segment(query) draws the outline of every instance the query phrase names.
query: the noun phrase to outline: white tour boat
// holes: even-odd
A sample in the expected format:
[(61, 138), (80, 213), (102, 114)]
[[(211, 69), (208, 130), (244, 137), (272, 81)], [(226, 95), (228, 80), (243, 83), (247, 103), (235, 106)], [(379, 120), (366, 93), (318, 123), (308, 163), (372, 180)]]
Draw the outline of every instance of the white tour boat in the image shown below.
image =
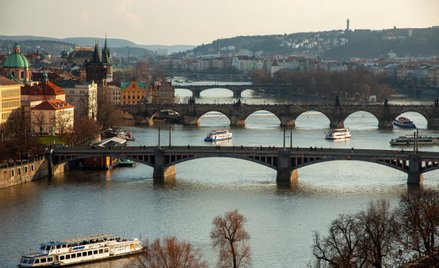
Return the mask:
[(325, 139), (332, 140), (336, 140), (347, 139), (351, 138), (351, 134), (349, 130), (350, 129), (344, 128), (335, 128), (337, 129), (333, 129), (325, 134)]
[(232, 134), (229, 130), (225, 129), (219, 129), (209, 133), (204, 139), (204, 141), (209, 142), (219, 141), (231, 139), (232, 138)]
[[(390, 145), (394, 146), (413, 145), (415, 142), (415, 137), (413, 136), (408, 135), (406, 136), (399, 136), (398, 138), (394, 138), (389, 141)], [(427, 136), (416, 136), (416, 141), (418, 145), (435, 145), (439, 144), (439, 137)]]
[(18, 267), (36, 267), (59, 266), (63, 266), (89, 262), (98, 261), (110, 258), (119, 257), (138, 253), (143, 249), (139, 239), (128, 239), (122, 238), (109, 234), (100, 234), (91, 236), (81, 237), (60, 241), (42, 243), (38, 252), (29, 254), (22, 255)]

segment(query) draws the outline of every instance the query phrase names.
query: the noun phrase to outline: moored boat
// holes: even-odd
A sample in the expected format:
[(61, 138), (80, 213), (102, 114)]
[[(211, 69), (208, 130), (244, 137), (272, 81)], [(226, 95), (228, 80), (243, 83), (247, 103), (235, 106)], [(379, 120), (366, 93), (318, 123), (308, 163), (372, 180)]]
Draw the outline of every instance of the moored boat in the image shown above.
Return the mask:
[(326, 133), (325, 138), (325, 139), (332, 140), (336, 140), (349, 139), (351, 138), (351, 134), (349, 129), (345, 128), (336, 128)]
[(407, 128), (416, 128), (416, 126), (409, 118), (401, 116), (400, 116), (393, 121), (393, 125), (398, 126), (396, 127)]
[(231, 139), (232, 137), (232, 133), (227, 129), (219, 129), (209, 133), (204, 139), (204, 141), (209, 142), (219, 141)]
[(125, 256), (138, 253), (143, 249), (139, 239), (130, 239), (122, 238), (109, 234), (101, 234), (97, 235), (89, 236), (59, 241), (42, 243), (38, 252), (29, 254), (23, 254), (17, 267), (39, 267), (62, 266), (77, 264), (88, 262), (99, 261), (111, 258)]
[(389, 141), (390, 145), (395, 146), (413, 145), (415, 142), (415, 140), (418, 145), (434, 145), (439, 144), (439, 137), (429, 136), (417, 136), (415, 139), (415, 136), (405, 135), (407, 136), (399, 136), (398, 138), (394, 138)]

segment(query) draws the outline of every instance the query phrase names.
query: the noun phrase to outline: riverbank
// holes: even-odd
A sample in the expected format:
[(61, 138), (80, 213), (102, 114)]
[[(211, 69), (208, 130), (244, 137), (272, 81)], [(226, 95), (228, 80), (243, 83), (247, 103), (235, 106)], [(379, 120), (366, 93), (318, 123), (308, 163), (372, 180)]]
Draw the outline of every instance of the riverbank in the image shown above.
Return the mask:
[(16, 161), (10, 163), (6, 163), (0, 167), (0, 189), (8, 187), (19, 184), (26, 183), (30, 181), (39, 179), (44, 178), (49, 176), (49, 170), (47, 161), (43, 157), (32, 160), (28, 160)]

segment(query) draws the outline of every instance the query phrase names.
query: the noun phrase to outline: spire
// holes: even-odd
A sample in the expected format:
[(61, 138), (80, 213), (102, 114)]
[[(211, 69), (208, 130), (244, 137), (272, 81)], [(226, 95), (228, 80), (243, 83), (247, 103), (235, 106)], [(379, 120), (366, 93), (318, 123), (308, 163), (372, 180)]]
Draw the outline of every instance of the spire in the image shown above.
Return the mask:
[(109, 50), (107, 44), (107, 36), (105, 36), (105, 40), (104, 47), (102, 50), (102, 63), (109, 64), (110, 64), (110, 55)]
[(100, 55), (99, 54), (99, 48), (97, 40), (96, 42), (93, 55), (92, 58), (91, 63), (101, 63)]

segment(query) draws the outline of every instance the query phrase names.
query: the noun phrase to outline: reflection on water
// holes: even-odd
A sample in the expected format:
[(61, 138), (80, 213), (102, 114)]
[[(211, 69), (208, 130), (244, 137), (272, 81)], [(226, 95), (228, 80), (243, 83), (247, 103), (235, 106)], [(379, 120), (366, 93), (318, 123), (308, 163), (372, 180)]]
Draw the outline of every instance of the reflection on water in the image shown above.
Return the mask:
[[(367, 206), (368, 201), (385, 198), (395, 205), (401, 194), (407, 193), (406, 174), (388, 167), (360, 161), (334, 161), (307, 166), (298, 170), (300, 178), (288, 187), (277, 186), (275, 181), (276, 173), (273, 169), (243, 160), (224, 158), (207, 158), (184, 162), (177, 165), (177, 175), (175, 180), (165, 185), (153, 185), (152, 178), (153, 168), (140, 164), (132, 168), (121, 168), (110, 171), (75, 171), (56, 176), (51, 180), (42, 180), (0, 190), (0, 241), (7, 243), (0, 252), (0, 267), (15, 267), (21, 254), (37, 248), (39, 242), (100, 233), (112, 233), (123, 236), (153, 239), (174, 236), (181, 240), (186, 240), (201, 249), (210, 267), (214, 267), (218, 254), (212, 249), (209, 237), (213, 218), (236, 208), (248, 218), (247, 229), (251, 236), (250, 242), (253, 253), (254, 267), (305, 267), (312, 257), (311, 247), (314, 230), (325, 234), (330, 223), (341, 213), (354, 213)], [(310, 147), (361, 148), (389, 149), (389, 139), (409, 132), (405, 130), (382, 131), (378, 129), (376, 119), (369, 114), (360, 112), (351, 115), (346, 122), (353, 135), (351, 140), (344, 142), (331, 142), (324, 139), (324, 132), (328, 130), (329, 122), (321, 113), (303, 113), (297, 121), (297, 127), (286, 135), (288, 146), (291, 134), (292, 146)], [(283, 132), (276, 116), (259, 111), (248, 118), (246, 127), (232, 128), (233, 138), (224, 145), (267, 146), (282, 147)], [(214, 116), (204, 116), (200, 127), (172, 125), (172, 145), (208, 145), (203, 140), (206, 134), (213, 129), (229, 126)], [(131, 145), (157, 145), (158, 133), (155, 127), (132, 128), (136, 139)], [(135, 266), (135, 259), (120, 259), (82, 267), (119, 267), (126, 264)], [(439, 171), (425, 173), (424, 188), (439, 189)], [(169, 132), (161, 131), (162, 146), (167, 145)], [(422, 125), (422, 117), (415, 113), (407, 116)], [(438, 151), (439, 146), (431, 146), (424, 150)], [(429, 130), (422, 130), (428, 133), (435, 133)]]

